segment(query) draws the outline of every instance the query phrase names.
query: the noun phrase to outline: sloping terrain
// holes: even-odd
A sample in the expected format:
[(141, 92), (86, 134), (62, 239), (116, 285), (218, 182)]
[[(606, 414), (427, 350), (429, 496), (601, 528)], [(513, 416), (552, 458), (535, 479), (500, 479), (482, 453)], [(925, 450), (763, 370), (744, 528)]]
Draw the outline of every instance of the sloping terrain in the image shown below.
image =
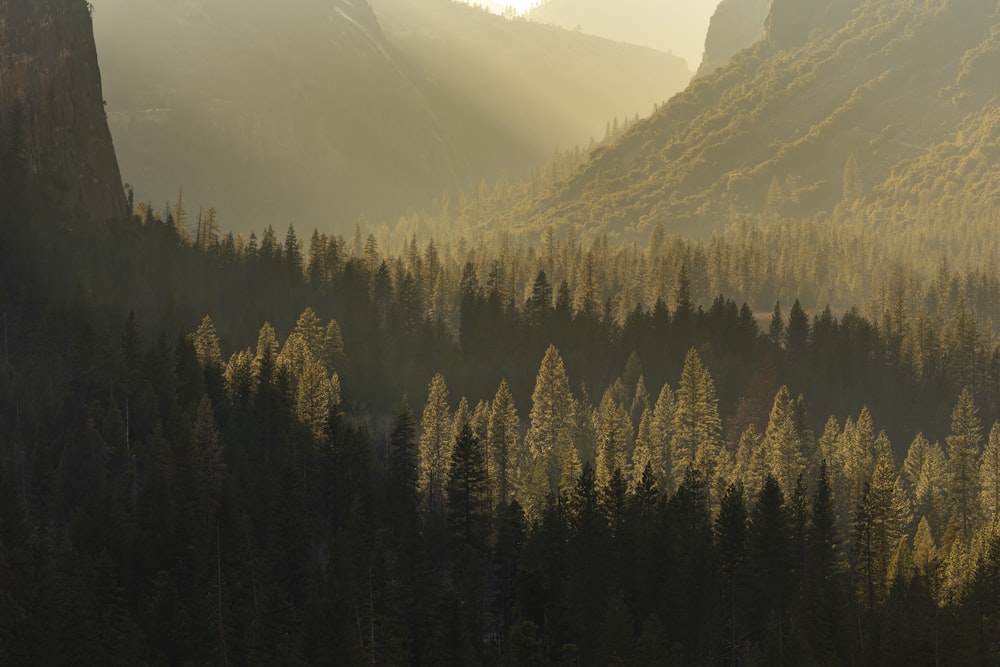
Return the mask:
[(751, 46), (762, 38), (764, 33), (764, 25), (770, 10), (771, 0), (721, 0), (711, 18), (704, 44), (704, 54), (696, 76), (704, 76), (727, 64), (732, 57), (740, 51)]
[(638, 124), (612, 147), (598, 150), (576, 175), (533, 203), (526, 215), (535, 227), (574, 225), (593, 231), (644, 237), (653, 226), (703, 236), (749, 216), (773, 219), (824, 217), (839, 209), (861, 206), (871, 215), (918, 197), (930, 185), (957, 198), (984, 197), (983, 184), (996, 183), (995, 138), (996, 97), (1000, 92), (997, 72), (999, 11), (996, 0), (952, 2), (813, 2), (802, 5), (789, 2), (774, 2), (763, 42), (735, 57), (728, 66), (698, 80), (647, 121)]
[[(393, 222), (405, 211), (423, 207), (446, 190), (464, 190), (502, 174), (523, 175), (549, 155), (556, 143), (584, 142), (603, 129), (612, 107), (594, 102), (617, 94), (614, 114), (647, 112), (680, 86), (663, 73), (671, 57), (635, 47), (621, 47), (605, 71), (576, 86), (556, 86), (610, 53), (583, 37), (547, 28), (522, 36), (518, 53), (493, 52), (473, 60), (463, 40), (505, 42), (522, 25), (463, 6), (453, 29), (464, 37), (457, 38), (433, 21), (406, 25), (440, 50), (408, 49), (395, 28), (384, 30), (371, 6), (363, 0), (302, 0), (288, 6), (262, 0), (165, 3), (148, 0), (98, 0), (94, 19), (104, 70), (110, 121), (125, 179), (135, 187), (137, 200), (152, 200), (156, 208), (182, 191), (187, 208), (215, 206), (223, 226), (245, 232), (271, 224), (282, 230), (288, 223), (349, 233), (359, 219)], [(423, 3), (408, 3), (397, 8), (381, 2), (389, 27), (400, 23), (394, 16)], [(519, 100), (499, 115), (482, 92)], [(573, 121), (556, 123), (554, 118), (569, 106), (588, 110)], [(544, 66), (533, 68), (524, 55), (545, 55), (555, 72), (547, 77)], [(444, 68), (468, 63), (466, 77), (456, 79)]]
[(637, 44), (676, 54), (686, 59), (692, 68), (696, 68), (701, 59), (710, 17), (718, 4), (716, 0), (546, 0), (532, 8), (528, 15), (531, 20), (629, 43)]
[[(504, 20), (485, 11), (449, 0), (371, 0), (387, 38), (432, 81), (435, 92), (451, 103), (440, 107), (442, 117), (456, 109), (471, 109), (517, 139), (539, 149), (546, 158), (555, 146), (565, 148), (580, 144), (586, 146), (591, 136), (600, 141), (608, 121), (652, 113), (652, 108), (687, 86), (692, 74), (684, 59), (661, 52), (521, 20)], [(484, 140), (484, 136), (463, 138), (462, 144)]]

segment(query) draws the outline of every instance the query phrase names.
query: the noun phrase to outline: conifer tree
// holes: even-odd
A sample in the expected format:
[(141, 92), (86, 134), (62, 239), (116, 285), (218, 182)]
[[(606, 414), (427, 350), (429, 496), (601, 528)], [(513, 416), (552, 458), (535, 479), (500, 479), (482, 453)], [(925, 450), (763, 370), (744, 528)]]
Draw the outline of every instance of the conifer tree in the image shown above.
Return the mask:
[(763, 443), (763, 437), (757, 430), (756, 426), (751, 423), (744, 431), (739, 440), (734, 468), (734, 478), (740, 480), (748, 496), (756, 497), (763, 487), (763, 483), (769, 472), (765, 456), (765, 449)]
[(486, 524), (490, 500), (485, 455), (482, 444), (472, 431), (470, 424), (466, 421), (457, 435), (451, 454), (447, 485), (448, 511), (451, 526), (457, 538), (466, 544), (478, 548), (483, 548), (487, 528)]
[(653, 410), (652, 419), (650, 423), (649, 444), (653, 473), (656, 477), (657, 484), (663, 493), (669, 497), (675, 489), (674, 467), (672, 462), (671, 447), (674, 415), (675, 409), (673, 392), (668, 384), (664, 384), (659, 394)]
[(887, 575), (890, 562), (910, 520), (910, 508), (900, 478), (896, 475), (890, 456), (883, 454), (878, 457), (873, 474), (862, 495), (855, 514), (854, 533), (854, 565), (859, 587), (858, 592), (869, 609), (884, 601), (887, 593)]
[(211, 318), (206, 314), (192, 338), (193, 344), (199, 361), (204, 368), (217, 368), (221, 371), (223, 365), (220, 345), (215, 326)]
[(602, 399), (597, 415), (597, 439), (596, 482), (600, 488), (607, 484), (616, 470), (625, 476), (627, 472), (628, 448), (631, 437), (631, 421), (625, 408), (614, 400), (609, 389)]
[(388, 449), (388, 469), (391, 486), (390, 500), (393, 510), (393, 517), (409, 514), (417, 498), (418, 467), (419, 455), (417, 437), (417, 424), (406, 395), (404, 394), (391, 430)]
[(806, 461), (795, 420), (794, 403), (787, 388), (783, 385), (775, 397), (767, 429), (764, 438), (765, 458), (770, 473), (784, 490), (791, 491), (797, 478), (804, 470)]
[(982, 426), (978, 416), (978, 410), (968, 389), (962, 390), (952, 416), (951, 435), (946, 439), (948, 451), (949, 485), (950, 508), (953, 516), (957, 518), (962, 534), (966, 540), (970, 539), (976, 527), (978, 518), (980, 481), (977, 468), (982, 438)]
[(654, 463), (662, 466), (662, 457), (657, 457), (652, 448), (651, 435), (651, 427), (653, 416), (651, 408), (646, 408), (643, 412), (639, 422), (639, 426), (636, 436), (630, 466), (632, 471), (631, 480), (631, 488), (635, 489), (640, 484), (644, 472), (648, 467), (653, 479), (657, 479), (657, 473), (653, 470)]
[(420, 455), (418, 481), (418, 490), (426, 510), (432, 514), (439, 514), (444, 508), (444, 493), (454, 440), (450, 411), (448, 404), (448, 392), (443, 375), (437, 374), (431, 381), (421, 423), (422, 431), (419, 446)]
[(573, 413), (573, 401), (563, 363), (558, 351), (554, 346), (549, 346), (540, 367), (532, 397), (532, 409), (529, 416), (530, 424), (525, 440), (528, 459), (525, 471), (519, 478), (519, 495), (526, 512), (530, 517), (538, 517), (548, 497), (558, 497), (560, 488), (570, 488), (579, 477), (580, 460), (572, 439)]
[(487, 447), (489, 477), (494, 491), (493, 504), (506, 506), (509, 502), (527, 458), (519, 440), (519, 420), (512, 395), (506, 380), (502, 380), (494, 398), (489, 415)]
[(303, 365), (296, 389), (296, 414), (300, 422), (305, 425), (315, 443), (325, 443), (330, 435), (330, 422), (331, 410), (340, 403), (339, 388), (339, 380), (336, 375), (328, 378), (324, 365), (310, 353), (306, 353), (303, 360)]
[(717, 450), (721, 445), (721, 424), (718, 413), (718, 404), (713, 383), (697, 352), (692, 348), (687, 355), (675, 396), (671, 448), (672, 472), (674, 479), (680, 479), (688, 467), (696, 465), (711, 478), (710, 469), (714, 469)]
[(205, 527), (209, 526), (218, 511), (222, 489), (226, 476), (226, 465), (223, 459), (222, 450), (212, 404), (207, 394), (199, 404), (192, 432), (192, 452), (199, 489), (199, 497)]

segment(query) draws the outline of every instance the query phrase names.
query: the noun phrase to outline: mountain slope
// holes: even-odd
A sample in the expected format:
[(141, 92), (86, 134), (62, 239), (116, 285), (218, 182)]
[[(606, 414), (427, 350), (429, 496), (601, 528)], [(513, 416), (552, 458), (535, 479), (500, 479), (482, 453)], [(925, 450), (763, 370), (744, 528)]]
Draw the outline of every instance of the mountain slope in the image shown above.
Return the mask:
[[(616, 117), (647, 115), (657, 105), (685, 87), (692, 75), (684, 60), (665, 53), (520, 20), (507, 20), (453, 0), (371, 0), (387, 38), (432, 81), (435, 94), (451, 102), (437, 107), (443, 117), (456, 108), (470, 108), (547, 157), (554, 146), (568, 147), (602, 137), (607, 122)], [(463, 144), (483, 138), (467, 137)]]
[(705, 40), (704, 54), (696, 76), (704, 76), (727, 64), (734, 55), (743, 49), (751, 46), (763, 37), (765, 24), (771, 5), (771, 0), (722, 0), (712, 15)]
[[(840, 206), (853, 206), (857, 200), (884, 201), (915, 196), (923, 182), (944, 166), (935, 156), (934, 145), (969, 144), (962, 123), (976, 125), (976, 118), (990, 118), (1000, 84), (996, 77), (998, 2), (970, 0), (963, 2), (914, 4), (907, 2), (832, 2), (805, 11), (790, 2), (776, 2), (769, 17), (767, 38), (722, 69), (695, 82), (649, 120), (639, 124), (611, 148), (596, 152), (588, 164), (574, 177), (530, 207), (536, 225), (581, 225), (591, 230), (644, 235), (654, 226), (703, 235), (750, 215), (772, 219), (827, 216)], [(974, 185), (987, 177), (981, 174), (973, 181), (956, 185), (962, 196), (980, 196)], [(997, 167), (987, 159), (993, 143), (975, 151), (993, 179)], [(908, 181), (907, 195), (898, 194)]]
[(555, 25), (619, 41), (642, 45), (682, 56), (694, 69), (701, 60), (706, 31), (717, 0), (576, 0), (547, 0), (530, 10), (528, 16), (533, 21)]
[[(450, 81), (442, 66), (469, 61), (469, 49), (435, 23), (415, 21), (406, 27), (440, 48), (422, 62), (397, 35), (391, 4), (381, 3), (388, 31), (366, 0), (302, 0), (288, 6), (261, 0), (194, 0), (178, 5), (150, 0), (99, 0), (95, 25), (105, 71), (109, 114), (124, 173), (140, 200), (175, 198), (181, 186), (187, 206), (216, 206), (223, 225), (244, 232), (270, 224), (282, 230), (288, 223), (349, 233), (361, 215), (373, 222), (394, 220), (409, 209), (422, 208), (444, 191), (467, 189), (502, 173), (524, 174), (549, 154), (556, 143), (584, 142), (603, 129), (610, 109), (590, 101), (612, 76), (610, 72), (568, 92), (559, 90), (551, 100), (541, 93), (570, 68), (548, 78), (512, 55), (496, 53), (492, 70), (473, 60), (468, 80)], [(632, 98), (621, 98), (613, 113), (646, 112), (680, 86), (659, 73), (670, 56), (649, 57), (646, 50), (633, 48), (614, 61), (619, 88), (635, 91)], [(478, 39), (505, 40), (519, 25), (466, 7), (456, 28)], [(551, 48), (550, 58), (557, 63), (569, 46), (583, 44), (583, 37), (550, 30), (523, 38), (523, 53), (537, 54)], [(481, 100), (484, 79), (495, 80), (487, 92), (501, 91), (526, 100), (516, 114), (498, 114)], [(554, 110), (573, 105), (591, 109), (585, 123), (554, 123)], [(604, 57), (608, 49), (595, 48), (590, 58)], [(425, 2), (400, 6), (412, 13)], [(542, 128), (542, 137), (525, 129)]]
[[(270, 223), (280, 227), (307, 219), (318, 224), (341, 218), (353, 225), (363, 202), (378, 202), (372, 213), (389, 213), (444, 186), (459, 187), (463, 169), (424, 96), (392, 53), (370, 8), (363, 0), (300, 0), (290, 9), (262, 0), (185, 3), (179, 6), (147, 0), (102, 0), (97, 10), (97, 36), (104, 63), (111, 123), (126, 179), (133, 183), (140, 199), (175, 197), (182, 186), (186, 201), (217, 206), (226, 224), (240, 231)], [(135, 29), (143, 24), (156, 25), (154, 32)]]
[(23, 197), (35, 209), (42, 205), (81, 212), (96, 221), (123, 217), (127, 209), (118, 167), (103, 106), (101, 80), (91, 21), (85, 2), (74, 0), (0, 0), (0, 195), (5, 188), (10, 198)]

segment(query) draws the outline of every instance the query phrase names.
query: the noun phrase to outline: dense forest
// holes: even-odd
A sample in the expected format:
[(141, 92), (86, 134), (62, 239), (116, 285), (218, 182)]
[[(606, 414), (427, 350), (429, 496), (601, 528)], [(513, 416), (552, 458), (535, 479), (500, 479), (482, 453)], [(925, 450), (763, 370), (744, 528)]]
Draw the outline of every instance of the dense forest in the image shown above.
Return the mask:
[[(0, 327), (0, 665), (1000, 665), (1000, 285), (997, 178), (997, 0), (774, 0), (760, 41), (656, 109), (651, 118), (613, 118), (587, 149), (559, 150), (522, 181), (468, 169), (449, 181), (448, 145), (407, 108), (438, 117), (412, 83), (427, 74), (398, 63), (445, 61), (452, 83), (479, 67), (408, 23), (412, 14), (428, 26), (475, 18), (483, 33), (556, 30), (437, 1), (372, 3), (399, 13), (384, 37), (367, 1), (316, 2), (298, 54), (341, 46), (382, 74), (366, 124), (397, 112), (408, 119), (374, 151), (352, 127), (341, 127), (361, 148), (434, 180), (423, 193), (442, 192), (426, 210), (356, 224), (355, 205), (335, 192), (388, 200), (405, 194), (383, 178), (368, 191), (319, 171), (309, 173), (323, 192), (318, 218), (303, 226), (268, 179), (242, 181), (240, 208), (203, 208), (181, 189), (164, 207), (140, 200), (121, 181), (107, 124), (88, 4), (78, 0), (0, 0)], [(251, 35), (270, 36), (287, 16), (258, 2)], [(277, 144), (298, 164), (292, 136), (317, 137), (307, 126), (281, 122)], [(172, 30), (189, 18), (203, 30), (229, 24), (188, 2)], [(324, 103), (280, 61), (270, 71), (308, 100)], [(517, 76), (479, 97), (494, 100), (526, 82)], [(220, 155), (196, 139), (207, 169)], [(478, 138), (516, 152), (501, 133)]]
[(1000, 352), (979, 301), (995, 302), (995, 279), (988, 268), (961, 274), (943, 265), (936, 281), (902, 280), (882, 311), (807, 312), (797, 300), (756, 316), (749, 306), (709, 291), (720, 279), (689, 244), (661, 239), (632, 258), (661, 267), (650, 293), (628, 292), (621, 253), (550, 238), (542, 247), (408, 245), (400, 254), (382, 253), (375, 237), (278, 237), (271, 228), (245, 242), (219, 232), (211, 218), (192, 221), (181, 203), (101, 227), (6, 213), (0, 245), (0, 308), (4, 312), (0, 396), (0, 591), (0, 658), (4, 663), (147, 664), (707, 664), (994, 664), (1000, 657), (1000, 426)]

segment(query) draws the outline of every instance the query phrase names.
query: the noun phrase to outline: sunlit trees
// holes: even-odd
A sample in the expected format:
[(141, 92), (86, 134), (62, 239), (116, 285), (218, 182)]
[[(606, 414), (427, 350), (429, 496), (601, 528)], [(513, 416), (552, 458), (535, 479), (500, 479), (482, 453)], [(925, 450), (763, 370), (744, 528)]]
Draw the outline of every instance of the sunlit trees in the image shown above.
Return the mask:
[(786, 386), (782, 386), (775, 397), (763, 443), (765, 460), (770, 473), (784, 490), (790, 491), (805, 467), (806, 461), (794, 413), (795, 405)]
[(682, 478), (686, 469), (695, 465), (711, 478), (717, 464), (717, 459), (721, 444), (721, 424), (714, 384), (710, 375), (696, 351), (692, 349), (688, 352), (675, 396), (673, 415), (673, 430), (671, 440), (671, 453), (672, 475), (675, 480)]
[(425, 405), (421, 422), (422, 431), (419, 443), (420, 459), (419, 458), (418, 489), (425, 508), (432, 514), (439, 514), (444, 508), (444, 492), (454, 441), (450, 411), (448, 404), (448, 390), (443, 376), (438, 374), (433, 377), (428, 389), (428, 398)]
[(573, 413), (573, 400), (569, 387), (569, 382), (559, 353), (554, 346), (549, 346), (541, 363), (532, 397), (532, 407), (529, 417), (530, 426), (525, 439), (527, 461), (519, 480), (519, 496), (529, 516), (537, 517), (548, 499), (558, 497), (559, 489), (568, 489), (579, 478), (580, 460), (572, 441)]
[(627, 466), (629, 442), (632, 436), (630, 416), (624, 407), (616, 402), (610, 391), (606, 391), (597, 412), (597, 425), (596, 482), (599, 487), (606, 485), (617, 469), (623, 476), (628, 473)]
[(859, 587), (858, 593), (870, 609), (884, 600), (889, 584), (887, 578), (890, 562), (911, 519), (910, 508), (901, 481), (896, 473), (890, 455), (883, 453), (877, 458), (871, 481), (867, 483), (859, 500), (854, 517), (853, 553), (855, 570)]
[(489, 413), (487, 448), (487, 464), (493, 495), (493, 505), (507, 505), (515, 488), (515, 482), (525, 463), (526, 456), (519, 440), (519, 420), (508, 384), (504, 379), (498, 388)]

